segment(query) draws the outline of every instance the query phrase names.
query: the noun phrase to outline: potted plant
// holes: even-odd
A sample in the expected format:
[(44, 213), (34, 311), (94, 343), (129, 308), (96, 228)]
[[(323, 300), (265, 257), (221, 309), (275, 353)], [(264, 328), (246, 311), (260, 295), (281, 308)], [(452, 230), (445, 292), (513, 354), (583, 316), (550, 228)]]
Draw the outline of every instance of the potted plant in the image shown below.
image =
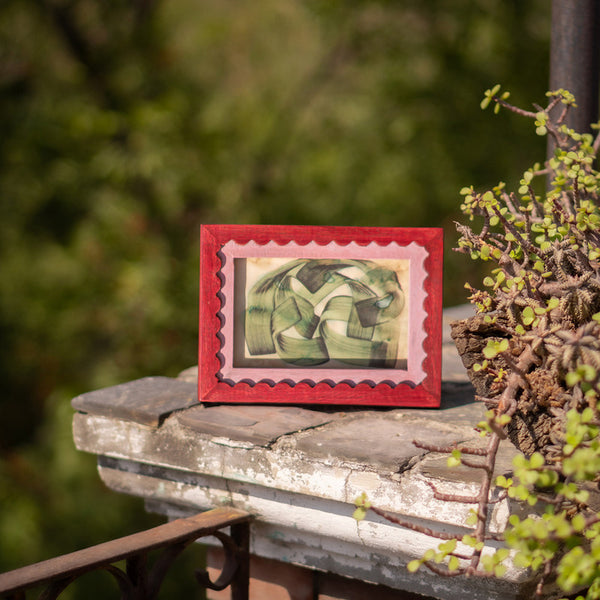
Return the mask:
[[(467, 285), (476, 313), (472, 318), (452, 323), (452, 335), (479, 398), (488, 408), (485, 421), (478, 424), (488, 439), (485, 451), (448, 447), (449, 464), (462, 464), (483, 470), (484, 477), (477, 497), (464, 500), (475, 503), (471, 523), (473, 530), (467, 535), (446, 536), (443, 544), (408, 565), (411, 571), (424, 565), (442, 576), (467, 575), (502, 576), (506, 558), (539, 574), (535, 597), (545, 597), (550, 583), (553, 589), (568, 593), (585, 588), (583, 599), (600, 599), (600, 513), (593, 507), (600, 477), (600, 417), (597, 404), (600, 384), (600, 172), (595, 168), (600, 136), (576, 132), (566, 126), (567, 114), (576, 106), (574, 97), (566, 90), (549, 91), (547, 105), (528, 112), (508, 103), (509, 94), (498, 86), (486, 91), (481, 107), (503, 108), (534, 121), (537, 135), (550, 137), (555, 149), (552, 158), (525, 170), (516, 191), (508, 191), (504, 183), (481, 192), (471, 187), (462, 188), (462, 210), (470, 224), (456, 224), (460, 235), (457, 250), (492, 266), (480, 290)], [(506, 546), (490, 556), (482, 552), (486, 541), (499, 535), (488, 532), (487, 520), (492, 494), (502, 487), (504, 495), (536, 507), (537, 515), (521, 518), (513, 514), (503, 538)], [(513, 474), (496, 477), (494, 467), (500, 440), (507, 436), (522, 453), (515, 461)], [(357, 500), (359, 518), (369, 507), (404, 526), (412, 527), (372, 507), (364, 496)]]
[(482, 108), (491, 103), (535, 120), (536, 134), (551, 136), (555, 149), (554, 156), (543, 165), (537, 164), (524, 173), (517, 192), (508, 192), (502, 182), (492, 190), (477, 193), (471, 187), (460, 190), (464, 198), (461, 211), (472, 220), (480, 217), (481, 227), (477, 233), (468, 225), (458, 224), (458, 251), (495, 265), (480, 291), (468, 286), (478, 313), (473, 318), (452, 324), (453, 337), (479, 396), (499, 411), (512, 416), (508, 429), (511, 440), (527, 457), (538, 451), (550, 462), (561, 461), (567, 412), (572, 408), (580, 412), (588, 406), (596, 410), (597, 383), (600, 376), (600, 326), (597, 313), (600, 309), (600, 174), (594, 167), (600, 137), (574, 132), (564, 124), (568, 113), (575, 105), (574, 96), (563, 90), (549, 93), (549, 104), (543, 109), (536, 105), (536, 112), (523, 111), (511, 105), (497, 86), (486, 92)]

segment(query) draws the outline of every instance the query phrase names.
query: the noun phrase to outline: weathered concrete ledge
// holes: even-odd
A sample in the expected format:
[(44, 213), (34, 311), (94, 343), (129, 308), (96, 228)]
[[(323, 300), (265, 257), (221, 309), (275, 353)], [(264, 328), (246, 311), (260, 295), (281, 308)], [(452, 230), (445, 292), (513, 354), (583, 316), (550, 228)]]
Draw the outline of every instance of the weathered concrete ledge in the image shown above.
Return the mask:
[[(189, 369), (176, 378), (147, 378), (74, 398), (74, 436), (77, 448), (98, 455), (99, 474), (110, 489), (145, 498), (148, 509), (173, 517), (222, 505), (239, 507), (256, 515), (250, 548), (254, 554), (447, 600), (466, 594), (472, 600), (526, 598), (531, 596), (528, 573), (512, 568), (503, 580), (437, 577), (423, 569), (416, 574), (408, 574), (406, 564), (437, 543), (425, 535), (395, 526), (372, 514), (358, 524), (352, 517), (355, 498), (365, 491), (374, 505), (434, 530), (465, 532), (469, 505), (437, 501), (430, 484), (447, 493), (469, 495), (477, 490), (477, 472), (466, 468), (448, 469), (444, 456), (415, 448), (413, 439), (436, 444), (481, 443), (473, 427), (482, 418), (484, 407), (474, 402), (472, 389), (450, 339), (446, 334), (443, 351), (443, 392), (441, 409), (382, 409), (302, 408), (294, 406), (202, 406), (196, 402), (196, 369)], [(506, 500), (496, 503), (491, 519), (492, 528), (502, 532), (510, 512)], [(514, 449), (508, 444), (502, 448), (500, 469), (509, 471)], [(447, 320), (462, 314), (455, 309), (444, 314)]]

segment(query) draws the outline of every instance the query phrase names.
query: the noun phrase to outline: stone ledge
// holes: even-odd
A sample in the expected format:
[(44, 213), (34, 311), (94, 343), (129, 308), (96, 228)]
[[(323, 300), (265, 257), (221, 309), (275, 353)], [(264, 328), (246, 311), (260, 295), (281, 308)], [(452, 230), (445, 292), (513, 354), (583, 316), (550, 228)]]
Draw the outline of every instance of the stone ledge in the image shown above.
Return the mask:
[(176, 411), (188, 408), (198, 403), (196, 385), (182, 380), (163, 377), (147, 377), (138, 380), (83, 394), (74, 398), (71, 402), (73, 408), (81, 412), (113, 418), (127, 420), (155, 427), (159, 426), (167, 416)]
[(309, 410), (296, 407), (231, 405), (207, 407), (197, 406), (183, 412), (178, 419), (183, 426), (203, 434), (249, 442), (258, 446), (268, 446), (284, 435), (294, 433), (326, 424), (333, 420), (336, 416), (327, 413), (314, 410)]
[[(358, 524), (353, 520), (354, 499), (364, 491), (374, 504), (415, 523), (440, 531), (466, 532), (469, 505), (436, 500), (430, 484), (447, 493), (470, 496), (478, 487), (477, 473), (465, 468), (448, 469), (444, 456), (415, 448), (413, 439), (438, 444), (481, 443), (474, 426), (484, 415), (484, 406), (474, 402), (473, 391), (453, 345), (446, 340), (443, 347), (442, 401), (440, 409), (416, 409), (238, 405), (202, 406), (194, 399), (196, 369), (183, 371), (180, 379), (148, 378), (75, 398), (74, 437), (78, 449), (98, 455), (99, 474), (110, 489), (144, 498), (148, 507), (171, 517), (221, 505), (237, 506), (255, 515), (250, 549), (255, 555), (324, 570), (344, 576), (448, 600), (466, 595), (472, 600), (529, 598), (529, 574), (513, 567), (502, 581), (437, 577), (425, 571), (409, 575), (406, 564), (437, 543), (429, 537), (391, 524), (372, 514)], [(496, 531), (503, 531), (511, 508), (505, 499), (494, 505), (490, 523)], [(499, 468), (508, 470), (515, 451), (506, 443), (501, 450)]]

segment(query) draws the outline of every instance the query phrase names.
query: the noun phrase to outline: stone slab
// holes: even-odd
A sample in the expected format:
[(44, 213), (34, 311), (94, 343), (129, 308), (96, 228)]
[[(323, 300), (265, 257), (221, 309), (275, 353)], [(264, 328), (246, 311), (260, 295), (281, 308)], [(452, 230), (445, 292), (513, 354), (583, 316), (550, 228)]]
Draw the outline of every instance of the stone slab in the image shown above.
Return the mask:
[(158, 427), (166, 417), (176, 411), (191, 407), (197, 403), (197, 389), (195, 384), (166, 377), (148, 377), (83, 394), (74, 398), (71, 402), (73, 408), (80, 412), (96, 415), (127, 420), (154, 427)]
[[(447, 455), (433, 453), (420, 461), (418, 469), (425, 477), (461, 483), (471, 483), (480, 484), (483, 476), (481, 470), (469, 468), (462, 465), (450, 468), (447, 465)], [(508, 474), (513, 470), (512, 462), (514, 457), (518, 455), (519, 451), (507, 440), (502, 440), (495, 465), (495, 475)], [(464, 445), (473, 448), (481, 447), (482, 449), (487, 443), (487, 438), (475, 438)], [(469, 458), (475, 462), (480, 462), (482, 458), (470, 456)]]
[(207, 406), (197, 406), (183, 412), (178, 416), (178, 420), (182, 425), (199, 433), (225, 437), (231, 439), (250, 442), (255, 445), (262, 446), (268, 446), (284, 435), (289, 434), (316, 427), (330, 422), (335, 418), (335, 414), (314, 410), (310, 410), (292, 406), (234, 405)]
[(308, 456), (328, 457), (362, 463), (379, 465), (394, 472), (402, 471), (411, 466), (425, 451), (420, 450), (413, 444), (414, 440), (432, 444), (453, 444), (473, 437), (472, 428), (451, 426), (437, 423), (432, 420), (421, 419), (405, 415), (401, 410), (391, 413), (380, 413), (373, 411), (363, 411), (362, 413), (342, 419), (298, 437), (296, 443), (296, 449), (302, 451)]

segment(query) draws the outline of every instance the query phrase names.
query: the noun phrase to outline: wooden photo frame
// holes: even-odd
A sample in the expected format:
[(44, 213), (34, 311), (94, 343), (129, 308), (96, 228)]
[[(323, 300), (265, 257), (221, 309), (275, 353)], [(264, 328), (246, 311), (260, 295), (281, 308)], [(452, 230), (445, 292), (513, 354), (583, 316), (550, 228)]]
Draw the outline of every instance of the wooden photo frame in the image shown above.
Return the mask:
[(199, 399), (203, 402), (240, 403), (330, 404), (439, 407), (441, 379), (442, 229), (436, 228), (398, 228), (220, 225), (202, 225), (200, 235)]

